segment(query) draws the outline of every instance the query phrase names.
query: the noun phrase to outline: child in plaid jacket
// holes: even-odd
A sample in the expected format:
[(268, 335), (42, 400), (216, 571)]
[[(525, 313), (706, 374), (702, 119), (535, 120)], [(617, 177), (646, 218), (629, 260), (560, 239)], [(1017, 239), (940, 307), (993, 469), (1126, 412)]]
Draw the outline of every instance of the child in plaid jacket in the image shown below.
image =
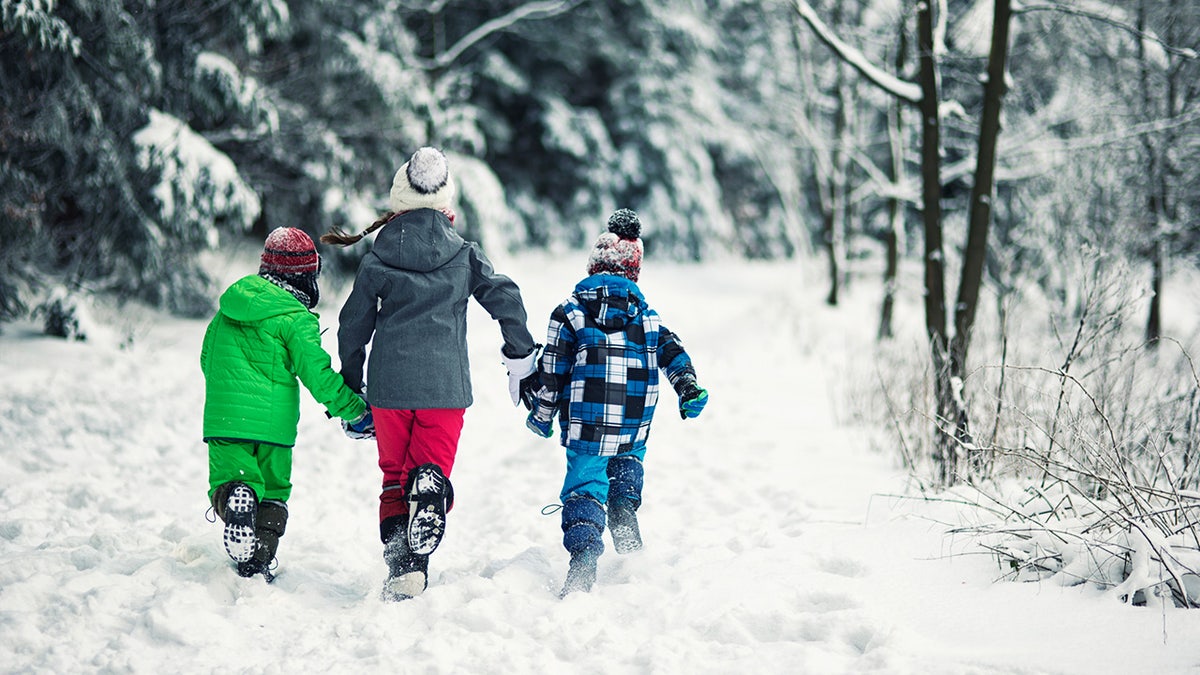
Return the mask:
[(557, 413), (568, 466), (561, 494), (564, 545), (572, 557), (563, 595), (576, 590), (589, 590), (595, 578), (597, 557), (603, 552), (602, 534), (607, 522), (616, 552), (625, 553), (642, 548), (636, 513), (641, 503), (646, 443), (658, 397), (660, 368), (678, 395), (683, 419), (697, 417), (707, 402), (708, 393), (696, 384), (695, 369), (678, 336), (662, 325), (658, 313), (649, 307), (637, 283), (641, 259), (640, 222), (635, 212), (621, 208), (609, 218), (609, 231), (599, 238), (588, 261), (588, 277), (577, 284), (572, 295), (551, 313), (546, 346), (522, 393), (531, 410), (526, 425), (541, 437), (551, 437), (553, 416)]

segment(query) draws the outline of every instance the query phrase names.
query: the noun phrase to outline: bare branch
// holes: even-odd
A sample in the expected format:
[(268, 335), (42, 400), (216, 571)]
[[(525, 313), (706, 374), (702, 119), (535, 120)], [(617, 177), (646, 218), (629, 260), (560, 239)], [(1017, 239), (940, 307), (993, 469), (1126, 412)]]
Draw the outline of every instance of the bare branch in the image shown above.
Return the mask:
[(861, 51), (847, 44), (837, 37), (830, 28), (823, 23), (812, 8), (803, 0), (795, 0), (795, 6), (798, 13), (813, 30), (819, 39), (832, 49), (840, 58), (860, 73), (872, 84), (889, 94), (912, 104), (919, 104), (922, 98), (921, 89), (917, 84), (903, 80), (872, 64)]
[(1194, 49), (1173, 47), (1156, 35), (1140, 30), (1134, 26), (1101, 13), (1081, 8), (1055, 4), (1047, 5), (1018, 5), (1014, 3), (1013, 14), (1025, 14), (1039, 11), (1056, 12), (1089, 19), (1114, 27), (1129, 33), (1140, 39), (1148, 40), (1158, 44), (1169, 53), (1186, 59), (1193, 60), (1200, 57)]
[(448, 67), (468, 49), (493, 34), (507, 29), (523, 20), (533, 18), (544, 18), (564, 13), (579, 5), (583, 0), (544, 0), (523, 5), (504, 15), (485, 22), (465, 35), (446, 51), (429, 60), (422, 60), (421, 65), (428, 70), (442, 69)]

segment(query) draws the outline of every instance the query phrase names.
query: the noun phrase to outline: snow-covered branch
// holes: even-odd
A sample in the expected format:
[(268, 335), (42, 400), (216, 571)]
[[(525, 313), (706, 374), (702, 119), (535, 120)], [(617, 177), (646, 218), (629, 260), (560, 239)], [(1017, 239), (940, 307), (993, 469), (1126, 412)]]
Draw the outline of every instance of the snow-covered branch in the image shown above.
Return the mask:
[(425, 60), (422, 65), (428, 69), (441, 69), (449, 66), (468, 49), (493, 34), (504, 30), (524, 19), (550, 17), (566, 12), (580, 4), (583, 0), (544, 0), (523, 5), (504, 15), (485, 22), (468, 33), (446, 51), (429, 60)]
[(913, 104), (920, 103), (922, 96), (921, 89), (917, 84), (903, 80), (874, 65), (861, 51), (845, 43), (823, 22), (805, 0), (795, 0), (795, 6), (798, 13), (813, 30), (819, 39), (832, 49), (840, 58), (860, 73), (872, 84), (892, 95)]

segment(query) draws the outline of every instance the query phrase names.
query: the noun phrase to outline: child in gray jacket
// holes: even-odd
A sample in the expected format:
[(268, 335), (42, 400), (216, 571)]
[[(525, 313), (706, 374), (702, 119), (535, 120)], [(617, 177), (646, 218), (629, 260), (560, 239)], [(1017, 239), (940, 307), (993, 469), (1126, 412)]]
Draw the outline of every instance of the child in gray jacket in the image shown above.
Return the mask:
[(497, 273), (478, 246), (463, 239), (453, 227), (455, 215), (451, 208), (455, 187), (443, 152), (423, 146), (396, 172), (390, 195), (391, 212), (357, 236), (334, 231), (320, 238), (323, 242), (348, 245), (379, 229), (371, 251), (362, 260), (351, 292), (340, 313), (338, 337), (341, 373), (349, 388), (363, 392), (372, 410), (383, 478), (379, 512), (380, 532), (389, 574), (383, 593), (385, 599), (405, 599), (421, 594), (428, 584), (428, 558), (441, 540), (454, 495), (449, 481), (466, 409), (472, 402), (466, 335), (467, 299), (474, 297), (499, 324), (504, 343), (501, 351), (511, 373), (510, 389), (533, 368), (534, 341), (526, 327), (527, 316), (518, 287), (510, 278)]

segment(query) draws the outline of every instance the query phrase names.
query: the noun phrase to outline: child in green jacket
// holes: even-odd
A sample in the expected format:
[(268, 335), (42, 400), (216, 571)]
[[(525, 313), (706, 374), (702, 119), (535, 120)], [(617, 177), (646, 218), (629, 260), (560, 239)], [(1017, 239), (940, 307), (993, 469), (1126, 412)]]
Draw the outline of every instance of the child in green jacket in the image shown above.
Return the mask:
[(311, 311), (319, 299), (320, 260), (311, 237), (297, 228), (277, 228), (267, 237), (258, 274), (239, 279), (220, 298), (218, 311), (205, 332), (200, 359), (206, 382), (203, 434), (209, 449), (209, 499), (224, 524), (224, 545), (243, 578), (260, 573), (272, 580), (269, 568), (286, 525), (292, 458), (299, 418), (299, 380), (332, 415), (344, 419), (348, 436), (371, 437), (374, 424), (363, 400), (346, 386), (321, 345), (318, 317)]

